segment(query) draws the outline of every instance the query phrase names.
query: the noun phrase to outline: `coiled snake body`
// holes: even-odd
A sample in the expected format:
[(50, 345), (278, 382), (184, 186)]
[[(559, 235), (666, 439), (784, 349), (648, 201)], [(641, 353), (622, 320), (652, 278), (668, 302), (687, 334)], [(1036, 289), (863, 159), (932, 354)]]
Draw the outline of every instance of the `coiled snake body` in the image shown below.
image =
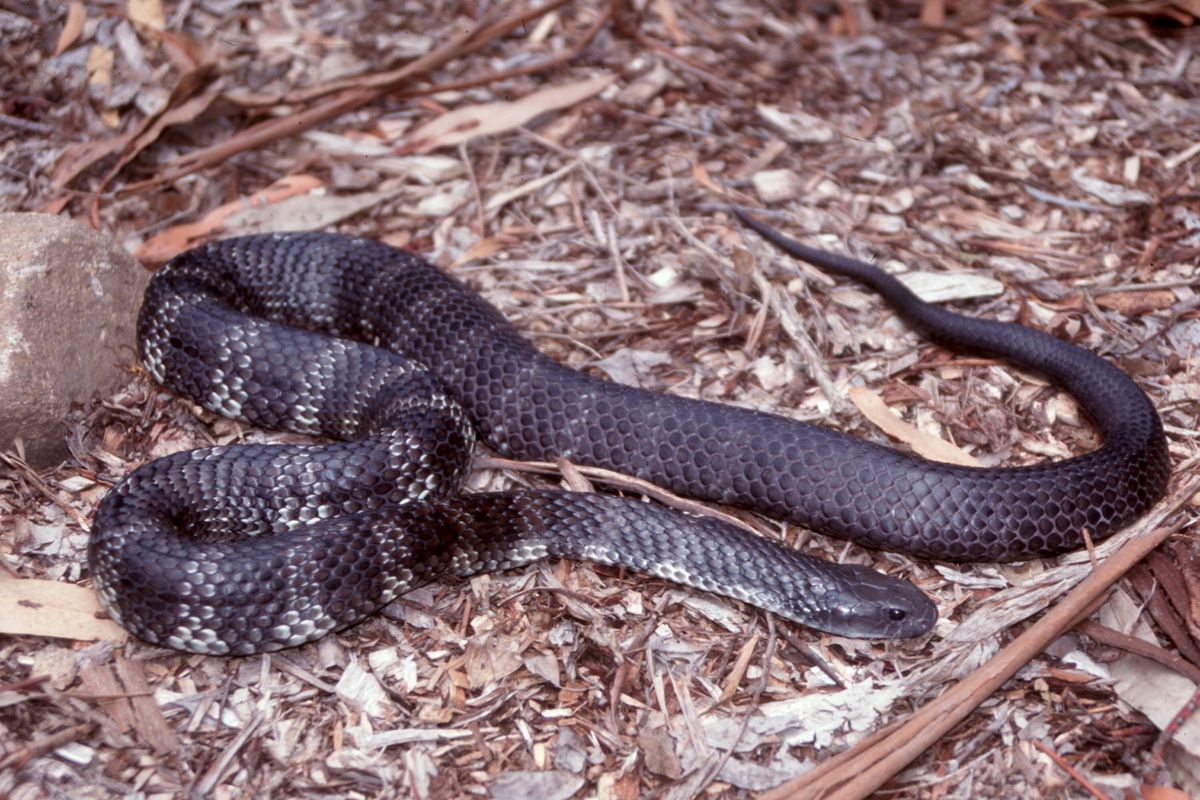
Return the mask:
[(216, 447), (172, 455), (137, 469), (102, 500), (88, 549), (93, 579), (107, 610), (138, 637), (201, 653), (252, 653), (296, 645), (358, 621), (401, 593), (448, 571), (462, 575), (558, 556), (617, 564), (748, 601), (815, 628), (849, 636), (914, 636), (931, 628), (937, 609), (915, 586), (862, 567), (826, 563), (710, 519), (698, 519), (629, 498), (549, 491), (457, 495), (475, 433), (504, 456), (568, 460), (630, 473), (682, 494), (760, 511), (869, 545), (947, 560), (1019, 559), (1078, 547), (1083, 528), (1099, 539), (1145, 512), (1164, 490), (1169, 470), (1161, 424), (1148, 399), (1128, 377), (1098, 356), (1018, 325), (966, 318), (921, 302), (892, 277), (867, 264), (805, 248), (746, 217), (770, 241), (832, 273), (854, 278), (876, 289), (908, 322), (948, 346), (1001, 356), (1062, 382), (1098, 424), (1105, 441), (1097, 451), (1067, 461), (1020, 468), (975, 469), (935, 463), (782, 417), (629, 388), (570, 370), (533, 349), (493, 306), (419, 258), (379, 243), (324, 233), (261, 235), (220, 241), (182, 254), (151, 280), (138, 322), (141, 359), (158, 382), (211, 410), (261, 426), (344, 439), (338, 444)]

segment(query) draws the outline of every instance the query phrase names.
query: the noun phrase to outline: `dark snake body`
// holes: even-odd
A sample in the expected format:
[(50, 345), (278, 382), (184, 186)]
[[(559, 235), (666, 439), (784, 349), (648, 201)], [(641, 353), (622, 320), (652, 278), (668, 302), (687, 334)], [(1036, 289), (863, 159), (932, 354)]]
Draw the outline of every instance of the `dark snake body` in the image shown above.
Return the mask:
[(913, 636), (930, 629), (937, 610), (914, 586), (861, 567), (819, 561), (711, 519), (698, 519), (627, 498), (546, 491), (457, 496), (475, 431), (503, 456), (538, 460), (558, 457), (636, 475), (679, 493), (752, 509), (874, 546), (950, 560), (1017, 559), (1075, 548), (1085, 528), (1096, 540), (1143, 514), (1163, 492), (1168, 474), (1165, 442), (1156, 411), (1133, 381), (1101, 358), (1018, 325), (969, 319), (923, 303), (891, 277), (864, 263), (805, 249), (750, 221), (773, 241), (830, 272), (858, 279), (880, 292), (910, 323), (947, 345), (1001, 356), (1062, 382), (1079, 400), (1104, 434), (1103, 447), (1085, 456), (1031, 468), (973, 469), (930, 462), (795, 420), (617, 385), (566, 368), (533, 349), (493, 306), (419, 258), (375, 242), (322, 233), (251, 236), (210, 244), (177, 257), (151, 280), (139, 321), (141, 357), (157, 381), (211, 410), (259, 425), (348, 440), (335, 445), (248, 445), (180, 453), (142, 466), (106, 496), (97, 513), (89, 553), (93, 578), (109, 613), (146, 640), (197, 652), (250, 653), (295, 645), (356, 622), (394, 597), (448, 571), (462, 575), (558, 556), (616, 564), (735, 597), (824, 631), (853, 636)]

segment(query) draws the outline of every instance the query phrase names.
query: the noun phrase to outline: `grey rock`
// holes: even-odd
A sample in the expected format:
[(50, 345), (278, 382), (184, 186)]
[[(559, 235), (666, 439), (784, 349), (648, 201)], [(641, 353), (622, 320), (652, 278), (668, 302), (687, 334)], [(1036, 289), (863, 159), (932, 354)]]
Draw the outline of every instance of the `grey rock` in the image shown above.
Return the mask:
[(61, 217), (28, 213), (0, 213), (0, 449), (11, 450), (17, 437), (22, 439), (27, 460), (36, 467), (52, 466), (67, 456), (66, 419), (71, 409), (110, 392), (129, 378), (126, 367), (136, 361), (135, 337), (136, 313), (149, 275), (134, 258), (115, 243), (82, 224)]

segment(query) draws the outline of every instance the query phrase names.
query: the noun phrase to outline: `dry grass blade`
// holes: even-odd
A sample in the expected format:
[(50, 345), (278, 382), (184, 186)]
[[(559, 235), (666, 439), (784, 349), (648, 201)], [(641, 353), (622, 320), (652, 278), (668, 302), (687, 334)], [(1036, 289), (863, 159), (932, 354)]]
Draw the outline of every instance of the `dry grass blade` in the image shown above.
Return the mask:
[(841, 766), (812, 779), (804, 775), (764, 795), (764, 800), (780, 800), (786, 797), (838, 800), (850, 800), (867, 797), (955, 727), (1006, 681), (1062, 633), (1077, 624), (1078, 617), (1087, 610), (1122, 576), (1183, 525), (1165, 526), (1163, 521), (1190, 500), (1200, 489), (1200, 477), (1193, 476), (1182, 483), (1148, 516), (1138, 524), (1138, 532), (1124, 546), (1098, 565), (1092, 573), (1065, 596), (1062, 601), (988, 662), (937, 699), (925, 705), (885, 738), (869, 740), (850, 750)]
[(476, 137), (493, 135), (517, 128), (539, 115), (569, 107), (595, 95), (613, 83), (615, 76), (604, 74), (596, 77), (564, 84), (557, 84), (534, 92), (516, 100), (461, 106), (424, 124), (409, 134), (404, 151), (426, 153), (436, 149), (460, 144)]

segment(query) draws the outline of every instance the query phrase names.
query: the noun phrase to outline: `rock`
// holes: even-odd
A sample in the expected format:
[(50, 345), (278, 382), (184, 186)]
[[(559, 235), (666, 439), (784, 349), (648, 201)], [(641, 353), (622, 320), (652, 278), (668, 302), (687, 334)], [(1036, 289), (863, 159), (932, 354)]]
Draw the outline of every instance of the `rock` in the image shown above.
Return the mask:
[(35, 467), (52, 467), (68, 455), (66, 417), (71, 408), (110, 392), (129, 378), (125, 367), (136, 361), (135, 332), (137, 311), (149, 275), (131, 255), (110, 240), (81, 224), (58, 216), (27, 213), (1, 213), (0, 218), (0, 449), (12, 450), (16, 437), (22, 439), (27, 460)]

